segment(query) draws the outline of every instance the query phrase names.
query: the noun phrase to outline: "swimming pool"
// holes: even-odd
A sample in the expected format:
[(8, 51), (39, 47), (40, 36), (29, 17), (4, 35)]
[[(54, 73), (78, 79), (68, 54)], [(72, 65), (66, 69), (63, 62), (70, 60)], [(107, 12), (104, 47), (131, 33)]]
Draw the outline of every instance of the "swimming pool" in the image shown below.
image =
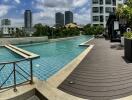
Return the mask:
[(7, 49), (3, 47), (0, 47), (0, 62), (9, 62), (17, 60), (24, 58), (22, 57)]
[[(33, 72), (34, 76), (41, 80), (46, 80), (57, 72), (61, 69), (67, 64), (80, 54), (80, 53), (86, 49), (86, 47), (79, 47), (78, 45), (82, 43), (83, 42), (87, 41), (93, 37), (91, 36), (79, 36), (81, 37), (76, 37), (71, 39), (63, 40), (55, 42), (47, 43), (34, 44), (28, 45), (18, 45), (20, 46), (17, 46), (21, 48), (37, 54), (40, 55), (40, 58), (34, 60), (33, 63)], [(19, 63), (19, 65), (28, 72), (30, 71), (27, 66), (28, 65), (27, 62), (26, 62)], [(10, 72), (9, 68), (6, 67), (3, 74), (8, 74)], [(23, 77), (19, 78), (17, 78), (18, 83), (25, 79), (21, 78)], [(11, 77), (7, 83), (7, 85), (12, 83)], [(4, 75), (1, 74), (3, 73), (0, 73), (3, 77), (4, 79)], [(1, 76), (0, 83), (1, 83), (2, 78)], [(18, 56), (17, 59), (20, 59)]]

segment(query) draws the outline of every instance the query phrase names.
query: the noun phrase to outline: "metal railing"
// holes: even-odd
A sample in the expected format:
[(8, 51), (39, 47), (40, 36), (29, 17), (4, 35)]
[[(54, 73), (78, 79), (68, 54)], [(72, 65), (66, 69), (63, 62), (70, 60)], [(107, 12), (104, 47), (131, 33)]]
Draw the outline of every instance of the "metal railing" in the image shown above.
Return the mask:
[[(18, 91), (17, 90), (17, 88), (16, 87), (25, 83), (29, 83), (32, 84), (33, 82), (33, 64), (32, 60), (34, 59), (25, 59), (21, 60), (13, 62), (8, 62), (0, 63), (0, 74), (4, 68), (9, 66), (6, 65), (10, 65), (12, 69), (9, 69), (12, 71), (10, 73), (6, 73), (8, 74), (7, 77), (6, 79), (5, 77), (5, 81), (4, 79), (0, 85), (0, 90), (8, 88), (14, 88), (14, 92)], [(29, 70), (31, 71), (27, 72), (26, 69), (22, 68), (21, 67), (18, 63), (21, 63), (26, 61), (27, 62), (29, 62)], [(10, 85), (5, 87), (4, 86), (11, 76), (14, 78), (12, 78), (13, 84), (14, 85)], [(24, 78), (26, 80), (21, 81), (23, 82), (17, 83), (17, 79), (18, 75), (17, 77), (18, 74)], [(28, 65), (25, 66), (28, 67)], [(19, 71), (18, 69), (19, 67)]]

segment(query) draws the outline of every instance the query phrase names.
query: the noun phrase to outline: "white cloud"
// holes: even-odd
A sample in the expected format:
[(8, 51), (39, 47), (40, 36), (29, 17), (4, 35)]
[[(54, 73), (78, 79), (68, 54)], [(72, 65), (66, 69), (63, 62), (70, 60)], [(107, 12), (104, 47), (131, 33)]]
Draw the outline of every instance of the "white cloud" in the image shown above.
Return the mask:
[(8, 0), (3, 0), (4, 2), (8, 2)]
[(14, 0), (16, 3), (20, 4), (21, 3), (20, 0)]
[(12, 6), (4, 5), (0, 5), (0, 17), (2, 17), (7, 14), (9, 10), (11, 7)]
[(79, 12), (82, 14), (76, 13), (74, 15), (75, 21), (80, 24), (86, 24), (91, 23), (91, 9), (82, 8), (82, 10), (81, 8)]
[(46, 7), (52, 7), (50, 8), (60, 7), (64, 8), (69, 7), (73, 4), (73, 0), (36, 0), (39, 5), (42, 5)]
[(24, 18), (10, 18), (12, 26), (21, 26), (19, 27), (24, 26)]
[[(34, 12), (33, 17), (34, 24), (39, 23), (41, 23), (49, 25), (53, 25), (55, 20), (55, 10), (50, 8), (45, 8), (47, 9), (42, 9), (44, 10), (40, 9), (43, 10), (37, 13), (35, 13)], [(45, 10), (46, 10), (46, 11), (45, 12)]]
[(88, 0), (74, 0), (73, 5), (75, 7), (81, 7), (85, 5), (87, 2), (88, 4)]

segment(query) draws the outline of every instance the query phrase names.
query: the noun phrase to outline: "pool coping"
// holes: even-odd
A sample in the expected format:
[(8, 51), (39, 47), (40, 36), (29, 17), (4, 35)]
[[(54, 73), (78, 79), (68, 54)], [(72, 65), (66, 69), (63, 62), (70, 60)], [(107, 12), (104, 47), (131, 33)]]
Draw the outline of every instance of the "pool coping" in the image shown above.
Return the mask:
[(94, 37), (89, 40), (78, 45), (81, 46), (89, 46), (88, 42), (94, 39)]
[[(45, 42), (41, 42), (37, 43), (36, 41), (36, 43), (28, 44), (18, 44), (15, 46), (21, 46), (19, 47), (23, 46), (21, 47), (26, 46), (38, 45), (44, 43), (45, 43), (45, 44), (57, 42), (65, 40), (67, 40), (79, 37), (81, 36), (72, 36), (74, 37), (69, 37), (61, 38), (53, 39), (49, 39), (49, 40)], [(91, 36), (93, 35), (88, 35)]]
[(4, 46), (6, 47), (6, 48), (21, 56), (27, 59), (32, 59), (40, 57), (40, 56), (31, 52), (25, 50), (17, 47), (13, 45), (9, 44)]
[[(22, 43), (18, 44), (13, 44), (16, 46), (26, 46), (31, 45), (35, 44), (33, 45), (44, 43), (50, 43), (64, 40), (75, 38), (80, 37), (80, 35), (78, 36), (66, 37), (62, 38), (50, 39), (49, 39), (46, 41), (34, 42), (32, 43), (33, 44), (27, 43), (20, 44)], [(7, 44), (3, 45), (5, 44), (1, 45), (0, 46), (1, 47), (3, 47)], [(91, 36), (92, 36), (92, 35), (91, 34)], [(19, 38), (18, 37), (18, 39), (19, 39)]]

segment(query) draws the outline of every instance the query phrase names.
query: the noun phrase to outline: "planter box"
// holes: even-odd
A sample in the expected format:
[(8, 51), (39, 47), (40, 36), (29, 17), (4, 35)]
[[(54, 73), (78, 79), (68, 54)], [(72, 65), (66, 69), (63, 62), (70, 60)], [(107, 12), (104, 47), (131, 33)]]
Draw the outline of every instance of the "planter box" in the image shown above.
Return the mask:
[(125, 49), (124, 47), (125, 58), (130, 61), (132, 61), (132, 40), (130, 39), (126, 39), (125, 37)]

